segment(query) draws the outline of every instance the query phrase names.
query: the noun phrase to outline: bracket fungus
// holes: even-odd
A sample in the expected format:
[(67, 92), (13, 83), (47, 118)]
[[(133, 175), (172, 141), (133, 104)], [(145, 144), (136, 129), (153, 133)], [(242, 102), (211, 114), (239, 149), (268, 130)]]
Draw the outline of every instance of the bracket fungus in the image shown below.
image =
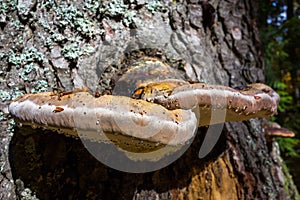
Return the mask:
[[(106, 142), (110, 140), (120, 144), (125, 140), (132, 141), (137, 138), (138, 143), (147, 143), (173, 146), (186, 144), (193, 137), (197, 127), (220, 123), (227, 121), (240, 121), (258, 117), (268, 117), (276, 114), (279, 97), (277, 93), (269, 87), (260, 83), (252, 84), (239, 88), (231, 88), (226, 86), (197, 83), (192, 84), (177, 77), (170, 79), (170, 72), (151, 83), (151, 79), (158, 73), (161, 77), (160, 69), (164, 71), (169, 68), (166, 64), (154, 59), (148, 59), (144, 65), (139, 64), (131, 69), (129, 73), (122, 76), (125, 81), (120, 81), (125, 88), (126, 80), (130, 80), (128, 90), (133, 91), (132, 87), (137, 88), (132, 96), (123, 94), (106, 95), (95, 97), (85, 89), (59, 93), (47, 92), (25, 95), (13, 101), (9, 106), (9, 111), (14, 118), (22, 124), (40, 127), (57, 131), (69, 136), (79, 137), (98, 142)], [(145, 72), (150, 78), (141, 81), (131, 82), (137, 74), (143, 73), (149, 64), (152, 71)], [(212, 119), (212, 112), (223, 111), (224, 117)], [(196, 115), (195, 110), (200, 110), (200, 121)], [(81, 135), (77, 130), (85, 130), (85, 134)], [(99, 132), (106, 136), (100, 136)]]
[(295, 137), (295, 133), (285, 128), (265, 128), (265, 135), (269, 137), (279, 137), (290, 138)]
[[(67, 135), (77, 137), (77, 130), (91, 131), (95, 131), (107, 133), (118, 133), (126, 136), (148, 141), (172, 145), (183, 144), (191, 138), (197, 126), (197, 120), (194, 113), (189, 110), (178, 109), (174, 110), (169, 110), (160, 105), (141, 100), (137, 100), (122, 96), (104, 95), (96, 98), (88, 92), (84, 91), (78, 91), (64, 95), (56, 95), (51, 92), (46, 92), (35, 94), (28, 94), (21, 97), (12, 102), (9, 107), (9, 111), (14, 118), (23, 125), (30, 125), (60, 131)], [(88, 134), (81, 137), (92, 141), (99, 140), (103, 141), (107, 138), (99, 138), (97, 134)], [(144, 127), (148, 130), (140, 131)], [(134, 123), (129, 123), (131, 121)]]
[(263, 122), (264, 128), (264, 132), (267, 137), (270, 138), (278, 137), (289, 138), (295, 137), (295, 133), (292, 131), (288, 129), (281, 127), (278, 123), (274, 122), (269, 122), (271, 121), (264, 120)]
[[(280, 98), (278, 94), (270, 87), (261, 83), (251, 84), (238, 88), (231, 88), (226, 86), (216, 85), (209, 85), (201, 83), (189, 84), (188, 83), (184, 84), (178, 82), (178, 87), (174, 87), (174, 81), (163, 81), (159, 83), (149, 84), (148, 86), (137, 89), (133, 96), (138, 96), (142, 99), (162, 105), (168, 109), (172, 110), (175, 109), (192, 109), (198, 106), (200, 113), (200, 117), (199, 126), (203, 126), (225, 122), (234, 121), (242, 121), (260, 117), (269, 117), (277, 113), (277, 108)], [(220, 118), (211, 118), (212, 112), (217, 112), (220, 111), (224, 111), (224, 119)]]

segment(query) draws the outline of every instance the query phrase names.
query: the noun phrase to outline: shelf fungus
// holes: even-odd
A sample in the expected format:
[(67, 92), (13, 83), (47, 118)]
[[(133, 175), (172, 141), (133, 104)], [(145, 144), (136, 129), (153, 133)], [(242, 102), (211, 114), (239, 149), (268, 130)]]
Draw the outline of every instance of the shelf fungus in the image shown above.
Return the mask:
[(288, 129), (281, 127), (278, 123), (274, 122), (266, 121), (268, 120), (263, 120), (264, 130), (265, 134), (267, 137), (268, 138), (274, 138), (278, 137), (289, 138), (295, 137), (295, 133), (292, 131)]
[[(241, 121), (259, 117), (267, 117), (276, 114), (279, 101), (279, 96), (269, 87), (263, 84), (251, 84), (241, 88), (235, 89), (224, 86), (214, 85), (208, 85), (200, 83), (192, 84), (185, 84), (181, 81), (171, 80), (150, 84), (144, 87), (137, 89), (133, 96), (140, 99), (136, 99), (123, 96), (104, 95), (97, 98), (91, 95), (87, 90), (61, 93), (46, 92), (35, 94), (27, 94), (13, 101), (9, 106), (9, 111), (14, 118), (22, 124), (36, 126), (59, 131), (71, 136), (78, 137), (77, 132), (79, 130), (95, 131), (114, 134), (120, 134), (124, 136), (132, 137), (147, 141), (170, 145), (174, 145), (183, 144), (193, 137), (194, 132), (198, 126), (202, 126), (219, 123), (226, 121)], [(211, 120), (211, 112), (225, 111), (225, 117), (223, 121), (217, 119)], [(196, 116), (191, 110), (196, 107), (200, 110), (200, 119), (198, 123)], [(83, 138), (91, 140), (97, 140), (93, 134), (86, 134)]]
[[(9, 106), (9, 111), (14, 118), (20, 123), (24, 125), (29, 125), (54, 130), (69, 136), (80, 137), (93, 141), (98, 141), (107, 142), (111, 139), (117, 141), (125, 136), (129, 138), (134, 138), (164, 145), (181, 145), (192, 138), (197, 126), (197, 120), (195, 115), (192, 111), (183, 109), (169, 110), (162, 106), (142, 100), (138, 100), (122, 96), (104, 95), (97, 98), (85, 91), (77, 91), (64, 94), (55, 94), (51, 92), (46, 92), (35, 94), (27, 94), (13, 101)], [(105, 137), (99, 138), (100, 133), (104, 133)], [(78, 133), (91, 133), (89, 134), (78, 135)]]
[[(225, 122), (234, 121), (241, 121), (248, 120), (252, 118), (269, 117), (277, 113), (277, 107), (281, 97), (270, 87), (261, 83), (251, 84), (237, 88), (231, 88), (226, 86), (216, 85), (210, 85), (201, 83), (189, 84), (183, 84), (176, 87), (171, 91), (163, 88), (170, 88), (165, 86), (167, 85), (174, 86), (174, 81), (163, 81), (159, 83), (151, 84), (145, 87), (138, 88), (133, 95), (135, 98), (138, 94), (139, 98), (140, 98), (163, 106), (170, 110), (179, 109), (185, 109), (187, 110), (195, 108), (199, 108), (200, 115), (199, 126), (203, 126)], [(216, 117), (212, 118), (212, 112), (224, 114), (224, 117)]]
[(190, 83), (183, 80), (181, 73), (156, 59), (148, 59), (139, 62), (119, 78), (112, 95), (93, 96), (87, 89), (79, 89), (69, 92), (46, 92), (35, 94), (28, 94), (18, 98), (10, 104), (8, 109), (15, 120), (22, 124), (54, 130), (68, 136), (79, 137), (85, 140), (107, 143), (113, 143), (122, 149), (132, 152), (151, 152), (160, 148), (168, 146), (175, 147), (174, 151), (189, 143), (193, 137), (198, 127), (230, 121), (241, 121), (259, 117), (268, 117), (277, 113), (277, 106), (279, 102), (279, 96), (274, 90), (263, 84), (257, 83), (238, 88), (234, 88), (218, 85), (211, 85), (200, 83)]

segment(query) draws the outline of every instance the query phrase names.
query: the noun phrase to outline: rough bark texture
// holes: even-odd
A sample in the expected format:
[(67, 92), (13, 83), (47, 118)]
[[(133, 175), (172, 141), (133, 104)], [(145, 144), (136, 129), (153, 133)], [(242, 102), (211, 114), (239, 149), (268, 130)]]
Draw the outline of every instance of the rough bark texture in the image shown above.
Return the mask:
[[(196, 1), (161, 1), (161, 7), (153, 1), (146, 2), (139, 0), (131, 4), (127, 1), (113, 1), (101, 2), (108, 10), (104, 13), (97, 3), (92, 1), (77, 1), (69, 4), (64, 1), (32, 1), (22, 0), (17, 6), (11, 1), (4, 1), (0, 15), (0, 75), (1, 97), (4, 103), (22, 93), (37, 92), (56, 88), (69, 90), (78, 87), (86, 86), (95, 92), (111, 92), (118, 77), (127, 66), (143, 55), (160, 58), (175, 68), (185, 69), (190, 79), (194, 81), (203, 81), (207, 83), (235, 86), (264, 81), (262, 61), (258, 34), (255, 23), (257, 4), (253, 1), (212, 1), (201, 5)], [(68, 138), (49, 131), (24, 127), (14, 127), (7, 114), (1, 111), (1, 184), (0, 195), (1, 199), (12, 199), (26, 195), (21, 181), (41, 199), (209, 199), (294, 199), (296, 194), (281, 168), (282, 163), (273, 143), (267, 143), (259, 118), (242, 123), (226, 123), (222, 135), (211, 153), (203, 159), (198, 159), (198, 151), (208, 128), (200, 128), (193, 144), (183, 156), (171, 165), (158, 171), (142, 174), (132, 174), (120, 172), (106, 167), (91, 156), (79, 140)], [(290, 188), (289, 192), (283, 188)]]

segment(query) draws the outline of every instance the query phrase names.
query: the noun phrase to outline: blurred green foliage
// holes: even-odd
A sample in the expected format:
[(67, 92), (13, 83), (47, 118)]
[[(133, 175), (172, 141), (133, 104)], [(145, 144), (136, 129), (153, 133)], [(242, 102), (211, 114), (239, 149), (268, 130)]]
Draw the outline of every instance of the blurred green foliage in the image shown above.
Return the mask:
[(289, 8), (290, 5), (287, 0), (276, 0), (272, 1), (261, 1), (260, 6), (261, 12), (260, 27), (261, 39), (265, 55), (265, 67), (266, 83), (275, 89), (280, 96), (281, 100), (278, 109), (278, 115), (271, 118), (282, 126), (291, 130), (296, 134), (296, 138), (281, 138), (277, 139), (280, 145), (281, 151), (284, 157), (289, 158), (296, 157), (300, 157), (300, 108), (299, 104), (300, 100), (299, 96), (300, 86), (300, 22), (300, 16), (297, 16), (298, 10), (297, 4), (292, 4), (293, 8)]

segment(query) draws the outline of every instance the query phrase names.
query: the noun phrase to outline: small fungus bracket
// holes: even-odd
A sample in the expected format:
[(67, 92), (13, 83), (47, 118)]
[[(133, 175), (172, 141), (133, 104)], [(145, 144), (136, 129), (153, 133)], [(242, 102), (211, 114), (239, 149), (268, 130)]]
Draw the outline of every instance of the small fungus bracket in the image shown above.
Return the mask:
[(295, 133), (292, 131), (288, 129), (281, 127), (278, 123), (274, 122), (271, 122), (265, 119), (263, 121), (264, 128), (264, 132), (267, 138), (268, 139), (272, 139), (278, 137), (287, 138), (291, 138), (295, 137)]

